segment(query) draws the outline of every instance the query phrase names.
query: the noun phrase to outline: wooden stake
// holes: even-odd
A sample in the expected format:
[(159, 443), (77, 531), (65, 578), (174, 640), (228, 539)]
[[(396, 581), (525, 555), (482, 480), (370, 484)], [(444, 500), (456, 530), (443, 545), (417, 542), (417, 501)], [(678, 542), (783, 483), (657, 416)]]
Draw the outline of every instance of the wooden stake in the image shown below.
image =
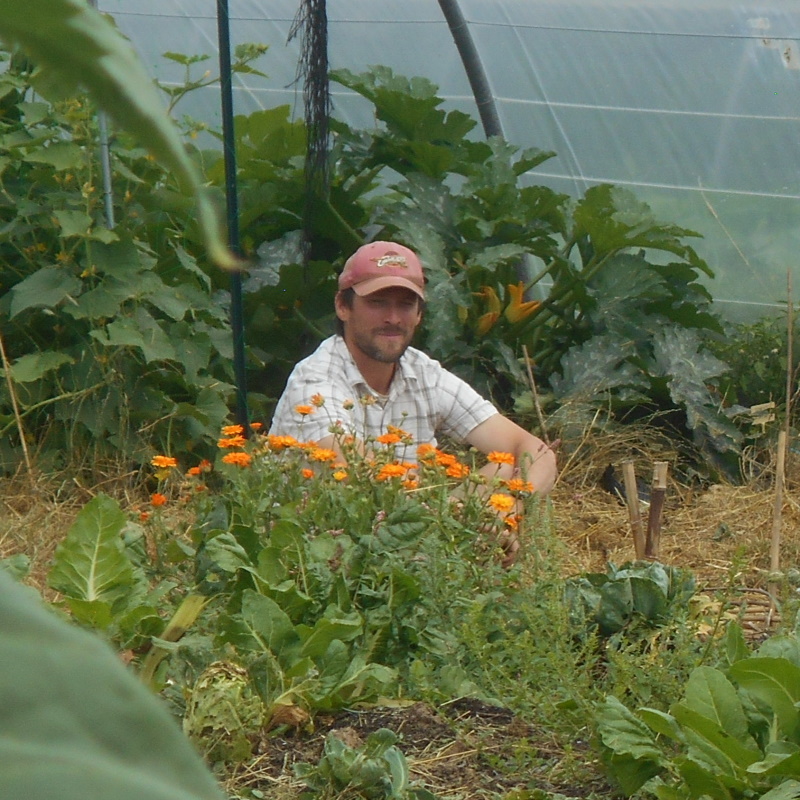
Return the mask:
[(622, 465), (626, 502), (633, 536), (636, 560), (643, 560), (645, 553), (645, 540), (638, 493), (633, 462), (625, 461)]
[(785, 476), (786, 432), (781, 430), (778, 435), (778, 441), (777, 462), (775, 482), (775, 492), (770, 553), (770, 571), (777, 572), (780, 568), (780, 552), (782, 517), (783, 495)]
[(527, 374), (534, 402), (535, 408), (539, 422), (543, 441), (550, 447), (550, 443), (545, 426), (544, 417), (540, 402), (536, 384), (534, 379), (531, 360), (526, 345), (523, 343), (522, 348), (527, 370)]
[(651, 488), (650, 507), (648, 521), (647, 535), (645, 545), (645, 557), (652, 560), (658, 560), (660, 545), (661, 519), (666, 494), (668, 466), (668, 462), (655, 462)]

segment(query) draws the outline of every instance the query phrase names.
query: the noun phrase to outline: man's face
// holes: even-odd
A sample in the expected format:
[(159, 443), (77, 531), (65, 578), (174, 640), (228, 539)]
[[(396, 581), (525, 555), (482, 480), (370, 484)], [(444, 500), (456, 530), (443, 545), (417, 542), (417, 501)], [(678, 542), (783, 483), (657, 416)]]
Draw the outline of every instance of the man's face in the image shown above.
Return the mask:
[(363, 297), (354, 295), (352, 307), (346, 306), (337, 296), (336, 305), (337, 316), (345, 323), (345, 340), (351, 348), (355, 348), (371, 359), (384, 363), (395, 363), (403, 354), (411, 342), (415, 330), (421, 320), (421, 306), (418, 296), (410, 290), (399, 287), (390, 287)]

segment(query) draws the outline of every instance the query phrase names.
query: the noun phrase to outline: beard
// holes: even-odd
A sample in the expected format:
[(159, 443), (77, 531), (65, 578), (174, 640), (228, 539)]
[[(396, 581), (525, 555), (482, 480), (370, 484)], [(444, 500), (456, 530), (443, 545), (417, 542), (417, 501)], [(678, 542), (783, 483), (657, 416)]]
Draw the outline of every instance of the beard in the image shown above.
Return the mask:
[[(403, 329), (379, 329), (370, 334), (354, 332), (352, 342), (364, 354), (376, 361), (383, 363), (397, 363), (410, 345), (413, 333), (407, 335)], [(397, 341), (386, 346), (381, 344), (378, 338), (381, 334), (393, 334), (400, 333), (402, 338), (398, 337)]]

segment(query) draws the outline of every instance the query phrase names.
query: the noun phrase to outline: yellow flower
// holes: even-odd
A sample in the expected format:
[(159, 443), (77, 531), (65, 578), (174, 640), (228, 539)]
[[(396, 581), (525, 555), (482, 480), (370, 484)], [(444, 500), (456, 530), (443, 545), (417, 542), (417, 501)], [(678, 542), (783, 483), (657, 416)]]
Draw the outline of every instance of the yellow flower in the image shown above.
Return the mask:
[(499, 314), (501, 310), (501, 302), (494, 288), (489, 286), (483, 286), (479, 292), (472, 293), (474, 296), (485, 298), (487, 307), (489, 312)]
[(295, 412), (302, 416), (312, 415), (315, 411), (314, 407), (310, 405), (301, 405), (303, 404), (295, 406)]
[(491, 495), (488, 502), (491, 507), (496, 511), (500, 513), (510, 513), (515, 507), (515, 499), (509, 495), (497, 493)]
[(337, 470), (331, 475), (337, 481), (344, 481), (347, 477), (347, 472), (343, 470)]
[(154, 466), (160, 468), (168, 468), (177, 466), (177, 461), (174, 457), (170, 457), (162, 455), (157, 455), (152, 458), (151, 463)]
[(476, 331), (478, 335), (483, 336), (492, 328), (499, 318), (499, 312), (488, 312), (479, 317), (476, 327)]
[(500, 451), (490, 451), (487, 456), (487, 460), (492, 463), (499, 464), (507, 464), (512, 466), (516, 463), (513, 454)]
[(231, 452), (222, 457), (222, 461), (225, 463), (235, 465), (241, 468), (247, 467), (252, 463), (252, 458), (248, 453), (242, 452)]
[(524, 302), (523, 299), (525, 285), (522, 281), (517, 284), (507, 286), (510, 301), (504, 312), (506, 319), (513, 324), (522, 320), (534, 313), (541, 304), (539, 300)]

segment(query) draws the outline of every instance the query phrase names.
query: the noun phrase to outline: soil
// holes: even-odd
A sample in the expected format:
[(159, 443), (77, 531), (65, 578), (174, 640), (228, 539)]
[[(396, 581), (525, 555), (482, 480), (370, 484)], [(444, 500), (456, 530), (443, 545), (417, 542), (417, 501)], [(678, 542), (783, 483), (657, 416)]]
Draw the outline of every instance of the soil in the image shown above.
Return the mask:
[(596, 772), (593, 752), (586, 741), (573, 742), (573, 756), (584, 764), (579, 784), (557, 775), (558, 766), (563, 756), (563, 748), (551, 743), (548, 733), (523, 722), (507, 709), (489, 705), (473, 698), (462, 698), (436, 709), (420, 702), (403, 706), (348, 711), (315, 717), (315, 732), (310, 735), (274, 731), (259, 744), (261, 754), (241, 772), (229, 776), (227, 785), (239, 792), (256, 790), (269, 798), (297, 798), (303, 783), (293, 778), (293, 765), (304, 762), (316, 765), (322, 755), (326, 737), (334, 735), (353, 748), (361, 747), (369, 734), (381, 728), (389, 729), (398, 736), (398, 745), (408, 761), (411, 783), (424, 787), (439, 798), (487, 798), (519, 791), (519, 797), (528, 797), (533, 790), (572, 797), (610, 796), (614, 790)]

